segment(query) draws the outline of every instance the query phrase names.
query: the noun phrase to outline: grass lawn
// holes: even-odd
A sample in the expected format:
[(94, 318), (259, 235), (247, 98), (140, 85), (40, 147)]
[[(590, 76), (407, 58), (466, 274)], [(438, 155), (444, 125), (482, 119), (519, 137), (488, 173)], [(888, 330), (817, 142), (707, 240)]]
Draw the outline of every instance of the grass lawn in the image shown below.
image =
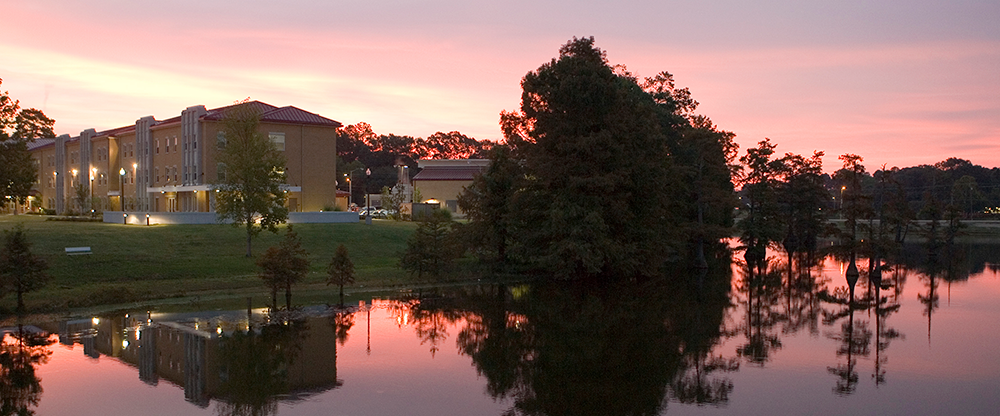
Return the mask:
[[(228, 225), (164, 225), (144, 226), (83, 222), (46, 221), (42, 216), (26, 215), (10, 216), (0, 216), (0, 229), (7, 230), (22, 222), (32, 245), (32, 252), (47, 260), (52, 279), (44, 289), (25, 295), (26, 306), (34, 312), (57, 312), (75, 308), (114, 304), (130, 304), (168, 298), (184, 298), (197, 299), (253, 296), (255, 304), (263, 305), (270, 298), (256, 274), (255, 258), (245, 258), (245, 230)], [(321, 293), (335, 293), (337, 288), (325, 286), (326, 268), (339, 244), (345, 244), (355, 265), (357, 281), (353, 288), (402, 285), (411, 281), (407, 273), (398, 267), (398, 259), (415, 227), (413, 223), (375, 220), (371, 226), (360, 223), (338, 224), (298, 224), (294, 226), (309, 256), (311, 271), (305, 282), (293, 289), (293, 296), (317, 297)], [(283, 238), (284, 226), (277, 234), (263, 232), (253, 240), (253, 252), (256, 257)], [(65, 255), (65, 247), (89, 246), (93, 253), (88, 255)], [(13, 294), (0, 299), (0, 309), (13, 310), (15, 300)]]

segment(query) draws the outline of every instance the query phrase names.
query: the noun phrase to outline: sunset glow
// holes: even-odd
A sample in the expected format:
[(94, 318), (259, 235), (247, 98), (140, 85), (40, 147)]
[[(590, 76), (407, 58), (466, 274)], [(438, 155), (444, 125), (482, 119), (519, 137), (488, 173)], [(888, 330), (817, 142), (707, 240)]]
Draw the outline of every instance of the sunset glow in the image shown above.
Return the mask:
[(151, 4), (107, 0), (83, 3), (44, 0), (4, 3), (5, 24), (0, 29), (0, 85), (25, 107), (37, 107), (56, 120), (56, 133), (74, 135), (87, 128), (100, 130), (129, 125), (142, 116), (171, 117), (192, 104), (215, 108), (248, 97), (281, 106), (291, 105), (349, 124), (368, 122), (376, 132), (425, 137), (439, 131), (457, 131), (481, 139), (500, 139), (499, 112), (517, 109), (522, 76), (557, 55), (559, 46), (575, 36), (594, 36), (612, 64), (623, 64), (640, 77), (670, 70), (680, 86), (689, 86), (700, 107), (722, 129), (735, 132), (742, 149), (770, 136), (780, 153), (826, 150), (825, 169), (838, 169), (837, 154), (862, 154), (869, 169), (934, 163), (956, 156), (989, 167), (1000, 166), (1000, 44), (1000, 3), (969, 1), (888, 5), (857, 1), (810, 5), (787, 1), (685, 5), (642, 1), (601, 5), (549, 1), (482, 4), (444, 0), (417, 3), (239, 2), (175, 2)]

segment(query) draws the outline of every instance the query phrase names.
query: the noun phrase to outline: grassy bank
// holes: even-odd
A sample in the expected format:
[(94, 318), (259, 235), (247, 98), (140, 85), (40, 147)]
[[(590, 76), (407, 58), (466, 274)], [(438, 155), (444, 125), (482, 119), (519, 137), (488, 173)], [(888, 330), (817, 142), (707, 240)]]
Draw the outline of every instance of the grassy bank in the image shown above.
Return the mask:
[[(251, 296), (262, 305), (268, 296), (256, 273), (255, 258), (245, 258), (245, 235), (243, 229), (225, 225), (165, 225), (143, 226), (82, 222), (45, 221), (45, 217), (21, 215), (17, 216), (0, 216), (0, 229), (10, 229), (17, 223), (23, 224), (33, 245), (31, 251), (47, 260), (52, 279), (44, 289), (25, 295), (28, 309), (37, 312), (56, 312), (97, 305), (137, 303), (173, 298), (202, 299)], [(411, 223), (375, 220), (371, 227), (361, 223), (339, 224), (300, 224), (295, 227), (309, 256), (311, 271), (305, 282), (292, 292), (297, 296), (308, 297), (327, 296), (335, 290), (325, 285), (326, 269), (338, 244), (345, 244), (356, 267), (357, 281), (354, 287), (393, 286), (411, 282), (406, 272), (398, 268), (398, 254), (403, 251), (415, 225)], [(253, 241), (253, 253), (258, 256), (282, 238), (283, 228), (280, 234), (262, 233)], [(92, 254), (70, 256), (65, 254), (65, 247), (91, 246)], [(0, 308), (12, 311), (14, 304), (13, 294), (0, 300)]]

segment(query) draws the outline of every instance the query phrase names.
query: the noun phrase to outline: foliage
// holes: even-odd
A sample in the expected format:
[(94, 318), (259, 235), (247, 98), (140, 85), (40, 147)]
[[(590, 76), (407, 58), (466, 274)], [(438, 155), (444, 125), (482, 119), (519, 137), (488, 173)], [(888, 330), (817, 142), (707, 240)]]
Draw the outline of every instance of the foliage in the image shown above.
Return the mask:
[(490, 258), (502, 263), (507, 261), (507, 248), (514, 238), (513, 217), (517, 208), (513, 203), (516, 192), (522, 188), (524, 183), (524, 173), (522, 167), (512, 158), (510, 146), (499, 145), (490, 150), (490, 164), (485, 171), (475, 177), (471, 185), (467, 186), (458, 197), (458, 205), (468, 220), (468, 224), (460, 230), (467, 245), (482, 258)]
[(824, 186), (822, 174), (822, 151), (817, 151), (809, 158), (787, 152), (782, 159), (782, 168), (778, 192), (785, 232), (783, 246), (788, 253), (816, 252), (818, 238), (825, 233), (825, 225), (829, 209), (823, 211), (823, 207), (828, 207), (829, 193)]
[(23, 225), (19, 224), (11, 230), (5, 230), (5, 240), (3, 249), (0, 253), (0, 295), (4, 295), (9, 292), (14, 292), (17, 296), (17, 313), (25, 312), (23, 294), (42, 288), (50, 278), (45, 272), (48, 267), (46, 262), (38, 256), (31, 253), (31, 245), (28, 241)]
[(49, 138), (55, 136), (53, 129), (54, 120), (46, 117), (42, 111), (33, 108), (21, 109), (19, 101), (11, 98), (6, 90), (0, 93), (0, 197), (9, 197), (14, 199), (19, 203), (24, 203), (37, 179), (38, 169), (28, 150), (28, 144), (37, 138)]
[(29, 195), (31, 190), (37, 179), (38, 169), (28, 149), (27, 142), (22, 140), (5, 140), (0, 132), (0, 198), (8, 196), (23, 204)]
[(757, 147), (747, 149), (746, 154), (740, 158), (740, 162), (746, 168), (741, 179), (742, 190), (741, 217), (737, 224), (740, 234), (740, 242), (746, 248), (745, 258), (748, 264), (754, 265), (765, 259), (767, 247), (781, 240), (783, 232), (780, 216), (777, 191), (780, 173), (784, 170), (782, 159), (773, 159), (775, 146), (766, 137)]
[(260, 269), (259, 276), (270, 290), (272, 298), (272, 308), (277, 309), (277, 292), (281, 289), (285, 290), (286, 309), (291, 309), (291, 287), (305, 278), (309, 271), (309, 262), (306, 251), (302, 248), (300, 239), (290, 224), (286, 230), (285, 237), (278, 246), (270, 247), (256, 263)]
[(22, 325), (18, 325), (16, 332), (2, 333), (0, 341), (0, 415), (33, 415), (34, 411), (30, 407), (37, 407), (41, 399), (43, 388), (36, 371), (38, 365), (47, 363), (52, 353), (52, 349), (48, 347), (55, 342), (54, 338), (43, 332), (36, 332), (28, 330)]
[(85, 181), (79, 181), (73, 188), (73, 200), (79, 212), (83, 213), (90, 210), (91, 191), (88, 185)]
[(355, 278), (354, 264), (349, 257), (348, 250), (344, 244), (339, 244), (327, 270), (328, 274), (327, 285), (339, 285), (340, 304), (343, 308), (344, 302), (344, 294), (343, 290), (344, 286), (354, 284)]
[(383, 187), (381, 193), (381, 200), (382, 208), (392, 211), (391, 218), (395, 220), (402, 220), (401, 213), (403, 204), (407, 202), (408, 195), (401, 192), (395, 188)]
[(277, 232), (277, 225), (287, 221), (288, 210), (285, 206), (286, 194), (280, 187), (286, 182), (285, 168), (286, 160), (282, 153), (275, 149), (265, 134), (260, 131), (260, 111), (249, 102), (245, 101), (228, 108), (224, 121), (224, 133), (228, 144), (216, 156), (216, 160), (225, 165), (226, 174), (213, 186), (216, 191), (215, 211), (219, 220), (232, 220), (235, 227), (243, 226), (246, 231), (246, 256), (251, 258), (251, 239), (263, 230)]
[(673, 165), (655, 102), (629, 74), (618, 74), (607, 62), (605, 52), (594, 46), (593, 37), (571, 40), (560, 49), (559, 57), (529, 73), (522, 80), (523, 93), (520, 111), (501, 113), (501, 126), (517, 160), (523, 161), (527, 181), (516, 197), (518, 210), (516, 256), (560, 278), (594, 275), (634, 277), (656, 274), (667, 261), (678, 257), (683, 240), (679, 228), (680, 179), (672, 175)]
[(842, 212), (847, 224), (847, 231), (850, 237), (849, 248), (854, 251), (858, 243), (857, 233), (859, 220), (871, 218), (873, 214), (871, 203), (871, 196), (863, 189), (862, 184), (867, 172), (864, 166), (862, 157), (854, 154), (845, 154), (838, 157), (843, 163), (843, 168), (836, 172), (835, 177), (844, 184), (842, 188)]
[(437, 277), (445, 271), (459, 254), (452, 237), (452, 229), (453, 223), (450, 212), (445, 209), (436, 209), (431, 215), (423, 217), (407, 243), (407, 247), (400, 260), (400, 266), (412, 274), (416, 274), (418, 279), (423, 279), (425, 275)]

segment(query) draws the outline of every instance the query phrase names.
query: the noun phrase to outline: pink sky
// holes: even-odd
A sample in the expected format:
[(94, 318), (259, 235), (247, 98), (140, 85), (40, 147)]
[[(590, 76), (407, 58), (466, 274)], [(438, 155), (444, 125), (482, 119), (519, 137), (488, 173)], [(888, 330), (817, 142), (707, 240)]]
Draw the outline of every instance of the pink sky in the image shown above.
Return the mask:
[(624, 64), (640, 77), (667, 70), (702, 103), (698, 111), (711, 117), (722, 129), (734, 131), (743, 149), (769, 136), (780, 151), (805, 154), (824, 149), (827, 171), (838, 168), (837, 154), (862, 154), (869, 169), (932, 163), (956, 156), (989, 167), (1000, 166), (1000, 3), (992, 0), (873, 2), (729, 1), (692, 3), (651, 0), (608, 2), (507, 1), (483, 4), (459, 0), (334, 2), (322, 1), (193, 1), (147, 2), (96, 0), (87, 2), (0, 0), (5, 22), (0, 27), (0, 85), (25, 107), (37, 107), (56, 120), (56, 132), (74, 135), (89, 127), (99, 130), (134, 124), (142, 115), (168, 119), (190, 105), (222, 106), (247, 97), (281, 106), (290, 104), (348, 124), (369, 122), (377, 132), (425, 137), (435, 132), (456, 130), (479, 139), (499, 139), (499, 111), (518, 108), (522, 75), (556, 56), (559, 47), (572, 37), (593, 36), (613, 64)]

